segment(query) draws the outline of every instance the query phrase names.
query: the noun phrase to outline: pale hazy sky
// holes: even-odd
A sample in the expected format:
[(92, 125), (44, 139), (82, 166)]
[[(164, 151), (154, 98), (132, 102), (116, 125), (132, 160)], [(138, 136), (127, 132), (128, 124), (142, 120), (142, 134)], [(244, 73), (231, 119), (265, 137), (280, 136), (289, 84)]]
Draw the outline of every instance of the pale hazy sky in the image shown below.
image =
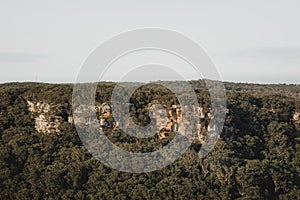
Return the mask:
[(0, 0), (0, 70), (0, 82), (15, 81), (74, 82), (81, 65), (88, 56), (90, 52), (107, 39), (121, 32), (144, 27), (155, 27), (171, 29), (185, 34), (203, 46), (212, 59), (220, 73), (223, 80), (232, 81), (268, 83), (300, 83), (300, 1), (296, 0), (268, 1), (255, 0), (243, 1), (239, 0), (233, 1), (212, 0), (208, 1), (191, 0), (185, 1), (174, 0), (164, 1), (159, 0), (145, 1), (137, 0), (117, 1), (113, 0), (107, 1), (34, 1), (30, 0), (24, 1)]

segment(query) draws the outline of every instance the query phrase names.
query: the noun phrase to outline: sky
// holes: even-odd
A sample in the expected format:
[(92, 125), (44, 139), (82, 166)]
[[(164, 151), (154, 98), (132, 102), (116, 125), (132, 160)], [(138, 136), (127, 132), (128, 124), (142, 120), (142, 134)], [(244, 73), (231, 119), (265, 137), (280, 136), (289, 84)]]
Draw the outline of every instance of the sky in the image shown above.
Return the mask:
[[(300, 84), (300, 27), (299, 23), (300, 15), (300, 1), (285, 0), (278, 1), (274, 0), (228, 1), (214, 0), (207, 1), (201, 0), (169, 0), (161, 1), (157, 0), (147, 1), (136, 0), (118, 1), (114, 0), (106, 1), (56, 1), (29, 1), (0, 0), (0, 82), (25, 81), (51, 82), (58, 83), (75, 82), (81, 67), (92, 51), (108, 39), (122, 32), (145, 27), (155, 27), (177, 31), (191, 38), (203, 47), (218, 70), (222, 80), (226, 81), (260, 83), (285, 83)], [(111, 70), (106, 77), (107, 80), (119, 81), (114, 78), (119, 70)], [(189, 79), (199, 79), (196, 75), (190, 74)], [(136, 74), (143, 73), (143, 70), (138, 70)], [(168, 73), (165, 69), (161, 73)]]

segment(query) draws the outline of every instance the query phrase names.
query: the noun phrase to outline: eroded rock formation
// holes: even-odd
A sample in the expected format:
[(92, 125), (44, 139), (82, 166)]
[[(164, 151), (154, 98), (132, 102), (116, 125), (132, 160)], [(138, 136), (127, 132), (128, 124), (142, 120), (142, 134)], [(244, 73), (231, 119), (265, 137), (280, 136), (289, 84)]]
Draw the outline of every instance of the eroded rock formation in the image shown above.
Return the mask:
[(300, 112), (295, 112), (293, 116), (293, 120), (295, 125), (298, 130), (300, 130)]
[[(78, 125), (86, 126), (90, 124), (99, 124), (102, 131), (111, 132), (116, 128), (121, 127), (129, 127), (130, 123), (122, 122), (122, 126), (114, 120), (110, 105), (106, 103), (94, 106), (82, 105), (78, 106), (74, 111), (78, 117), (74, 118), (71, 114), (65, 119), (57, 114), (59, 109), (59, 105), (53, 105), (43, 102), (39, 102), (35, 103), (27, 100), (29, 110), (35, 120), (35, 128), (40, 133), (53, 133), (60, 134), (60, 125), (65, 121), (69, 123), (74, 123)], [(165, 107), (155, 104), (149, 106), (149, 115), (156, 125), (158, 130), (157, 135), (159, 139), (163, 139), (169, 137), (171, 132), (178, 132), (182, 121), (182, 109), (180, 105), (173, 105), (170, 107)], [(196, 125), (196, 134), (195, 139), (201, 143), (203, 143), (207, 132), (216, 131), (214, 126), (208, 123), (214, 117), (208, 109), (206, 114), (203, 107), (199, 106), (193, 108), (199, 119)], [(234, 128), (225, 123), (223, 130), (223, 135), (228, 136), (229, 140), (234, 133)], [(299, 126), (299, 112), (294, 114), (293, 119)], [(225, 112), (230, 115), (229, 109)]]
[(54, 108), (51, 105), (43, 102), (40, 102), (34, 103), (30, 101), (27, 101), (28, 105), (28, 108), (35, 120), (35, 129), (40, 133), (55, 133), (59, 135), (60, 131), (59, 127), (63, 121), (63, 118), (60, 116), (55, 115), (55, 114), (51, 108)]

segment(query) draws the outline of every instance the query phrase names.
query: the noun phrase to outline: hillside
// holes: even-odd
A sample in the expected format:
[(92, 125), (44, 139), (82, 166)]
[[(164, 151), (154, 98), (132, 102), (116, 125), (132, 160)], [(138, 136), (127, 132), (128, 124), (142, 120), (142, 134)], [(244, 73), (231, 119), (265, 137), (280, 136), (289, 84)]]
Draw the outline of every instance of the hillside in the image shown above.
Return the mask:
[[(104, 165), (93, 157), (82, 144), (77, 134), (74, 123), (82, 123), (74, 120), (72, 110), (72, 84), (16, 83), (0, 84), (0, 199), (6, 199), (194, 199), (297, 199), (300, 195), (300, 161), (300, 86), (283, 84), (273, 85), (266, 85), (238, 83), (225, 83), (227, 99), (227, 110), (224, 128), (217, 144), (207, 157), (200, 159), (198, 153), (209, 127), (210, 116), (210, 97), (203, 81), (190, 81), (198, 97), (201, 122), (193, 144), (176, 162), (158, 171), (139, 174), (120, 172)], [(109, 139), (118, 146), (131, 152), (148, 152), (164, 147), (177, 133), (177, 127), (180, 123), (180, 109), (178, 101), (171, 91), (152, 83), (138, 89), (129, 101), (132, 120), (139, 125), (146, 125), (150, 122), (149, 113), (149, 105), (154, 102), (158, 102), (165, 106), (168, 114), (166, 123), (154, 137), (146, 139), (140, 139), (129, 136), (118, 128), (119, 124), (112, 117), (109, 103), (115, 82), (99, 83), (95, 97), (96, 101), (95, 109), (97, 119)], [(158, 121), (163, 119), (158, 115), (153, 114)]]

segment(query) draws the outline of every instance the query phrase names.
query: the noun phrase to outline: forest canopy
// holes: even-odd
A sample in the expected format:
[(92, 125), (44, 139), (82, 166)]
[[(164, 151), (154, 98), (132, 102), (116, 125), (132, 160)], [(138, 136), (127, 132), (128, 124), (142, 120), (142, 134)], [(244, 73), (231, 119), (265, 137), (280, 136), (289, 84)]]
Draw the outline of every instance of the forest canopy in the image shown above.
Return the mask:
[[(135, 174), (122, 172), (109, 168), (93, 157), (82, 144), (77, 134), (74, 124), (68, 122), (68, 117), (72, 117), (72, 84), (14, 83), (0, 84), (0, 199), (7, 199), (298, 199), (300, 195), (300, 165), (299, 161), (300, 157), (300, 123), (299, 119), (300, 107), (300, 86), (283, 84), (267, 85), (236, 83), (225, 83), (228, 112), (226, 116), (225, 125), (230, 131), (223, 131), (217, 144), (207, 157), (200, 159), (198, 155), (201, 144), (194, 142), (186, 152), (177, 161), (163, 169), (147, 173)], [(162, 88), (153, 87), (150, 83), (147, 88), (142, 88), (135, 92), (131, 99), (131, 116), (137, 123), (147, 124), (149, 120), (146, 105), (154, 101), (160, 101), (165, 104), (172, 105), (178, 103), (171, 92)], [(54, 113), (62, 119), (59, 129), (59, 134), (41, 134), (36, 130), (34, 118), (28, 107), (28, 102), (45, 102), (55, 107)], [(143, 141), (129, 137), (120, 130), (116, 129), (113, 133), (107, 136), (112, 142), (122, 148), (134, 152), (152, 151), (165, 145), (172, 140), (172, 135), (168, 138), (161, 140), (153, 138), (147, 141)], [(205, 111), (210, 109), (209, 94), (203, 81), (191, 81), (190, 83), (196, 92), (199, 104), (203, 105)], [(95, 97), (98, 103), (109, 102), (112, 91), (116, 83), (110, 82), (99, 83)]]

